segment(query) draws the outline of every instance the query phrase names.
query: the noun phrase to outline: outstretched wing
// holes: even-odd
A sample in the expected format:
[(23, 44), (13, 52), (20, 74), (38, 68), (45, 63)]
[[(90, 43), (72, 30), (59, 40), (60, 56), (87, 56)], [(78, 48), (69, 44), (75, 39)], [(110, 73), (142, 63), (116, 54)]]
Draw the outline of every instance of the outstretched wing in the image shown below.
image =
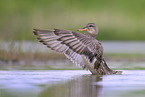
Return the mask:
[(68, 59), (69, 58), (73, 63), (75, 63), (80, 66), (87, 69), (86, 65), (87, 65), (85, 61), (84, 62), (84, 57), (94, 68), (94, 64), (98, 59), (95, 57), (100, 55), (102, 55), (102, 51), (98, 50), (101, 48), (98, 44), (96, 47), (96, 43), (98, 43), (99, 44), (97, 40), (88, 35), (70, 31), (62, 30), (54, 29), (56, 30), (50, 30), (34, 29), (33, 33), (39, 37), (37, 39), (45, 45), (53, 50), (58, 51), (56, 52), (64, 53)]

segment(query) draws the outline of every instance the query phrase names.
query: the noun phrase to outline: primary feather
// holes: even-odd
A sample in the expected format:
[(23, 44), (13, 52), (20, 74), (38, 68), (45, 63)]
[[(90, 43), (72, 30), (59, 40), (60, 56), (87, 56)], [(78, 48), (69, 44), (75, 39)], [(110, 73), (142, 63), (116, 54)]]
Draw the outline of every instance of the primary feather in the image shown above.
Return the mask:
[[(37, 39), (45, 45), (53, 50), (58, 51), (56, 52), (64, 53), (66, 56), (68, 58), (75, 63), (80, 66), (84, 69), (84, 68), (89, 69), (86, 66), (86, 65), (83, 58), (81, 57), (84, 57), (93, 67), (93, 64), (96, 62), (93, 60), (98, 60), (94, 58), (97, 56), (97, 51), (99, 55), (103, 53), (103, 51), (99, 52), (98, 50), (102, 49), (102, 47), (101, 45), (95, 46), (95, 44), (99, 44), (99, 42), (94, 38), (86, 34), (82, 34), (77, 32), (68, 31), (64, 30), (57, 30), (59, 29), (51, 30), (35, 29), (34, 29), (33, 33), (39, 37)], [(96, 49), (97, 47), (97, 50)]]

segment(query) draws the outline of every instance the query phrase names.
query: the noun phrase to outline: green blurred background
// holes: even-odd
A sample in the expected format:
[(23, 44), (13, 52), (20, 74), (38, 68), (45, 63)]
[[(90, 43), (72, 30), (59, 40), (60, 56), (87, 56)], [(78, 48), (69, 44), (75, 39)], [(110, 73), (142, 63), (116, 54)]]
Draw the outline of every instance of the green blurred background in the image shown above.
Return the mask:
[(53, 29), (55, 28), (71, 30), (75, 31), (90, 22), (96, 23), (99, 27), (99, 34), (97, 39), (102, 40), (145, 40), (145, 6), (145, 0), (88, 0), (35, 0), (1, 0), (0, 5), (0, 41), (9, 40), (17, 41), (22, 40), (35, 40), (35, 38), (32, 33), (32, 29), (34, 28), (49, 29)]
[[(58, 97), (62, 97), (66, 94), (71, 94), (72, 97), (76, 97), (76, 94), (82, 97), (90, 95), (90, 97), (97, 93), (99, 94), (94, 96), (99, 97), (105, 93), (104, 97), (124, 97), (132, 96), (137, 97), (145, 96), (144, 90), (145, 82), (144, 84), (145, 56), (145, 0), (0, 0), (0, 97)], [(77, 29), (84, 27), (88, 23), (92, 23), (90, 22), (96, 23), (99, 28), (99, 34), (97, 38), (102, 44), (104, 48), (104, 56), (106, 61), (108, 65), (111, 69), (120, 70), (128, 70), (122, 75), (111, 75), (103, 77), (101, 76), (94, 76), (88, 75), (84, 70), (82, 74), (78, 71), (68, 72), (71, 70), (75, 70), (82, 69), (70, 62), (63, 54), (56, 53), (49, 49), (45, 46), (38, 42), (32, 32), (33, 28), (46, 29), (54, 29), (54, 28), (70, 30), (77, 31)], [(60, 71), (58, 70), (68, 70), (68, 71)], [(50, 71), (55, 70), (57, 71)]]

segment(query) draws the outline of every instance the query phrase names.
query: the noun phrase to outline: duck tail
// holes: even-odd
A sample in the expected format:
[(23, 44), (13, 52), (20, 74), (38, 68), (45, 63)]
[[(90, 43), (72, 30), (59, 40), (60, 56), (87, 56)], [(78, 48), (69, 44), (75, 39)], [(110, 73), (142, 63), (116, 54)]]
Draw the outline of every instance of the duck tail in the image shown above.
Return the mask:
[(103, 57), (102, 66), (99, 67), (102, 67), (103, 71), (104, 69), (105, 74), (122, 74), (122, 71), (118, 71), (110, 69), (107, 64), (104, 58)]
[(95, 71), (90, 71), (93, 73), (91, 74), (100, 75), (115, 74), (122, 74), (122, 71), (116, 71), (109, 68), (104, 58), (103, 58), (101, 63), (99, 64), (98, 68), (95, 68)]

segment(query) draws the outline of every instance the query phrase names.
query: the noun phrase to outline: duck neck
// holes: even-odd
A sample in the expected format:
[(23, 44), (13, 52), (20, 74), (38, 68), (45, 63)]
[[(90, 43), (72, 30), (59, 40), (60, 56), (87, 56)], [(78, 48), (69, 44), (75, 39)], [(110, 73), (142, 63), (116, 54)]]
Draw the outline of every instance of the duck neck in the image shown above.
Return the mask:
[(94, 30), (92, 31), (88, 31), (90, 36), (94, 37), (94, 38), (98, 35), (98, 31)]
[(88, 31), (92, 37), (96, 37), (98, 34), (98, 29), (97, 28), (95, 29), (88, 29)]
[(94, 36), (94, 38), (99, 34), (96, 32), (92, 33), (91, 34), (93, 38)]
[(85, 33), (91, 36), (92, 37), (96, 38), (97, 34), (87, 33)]

